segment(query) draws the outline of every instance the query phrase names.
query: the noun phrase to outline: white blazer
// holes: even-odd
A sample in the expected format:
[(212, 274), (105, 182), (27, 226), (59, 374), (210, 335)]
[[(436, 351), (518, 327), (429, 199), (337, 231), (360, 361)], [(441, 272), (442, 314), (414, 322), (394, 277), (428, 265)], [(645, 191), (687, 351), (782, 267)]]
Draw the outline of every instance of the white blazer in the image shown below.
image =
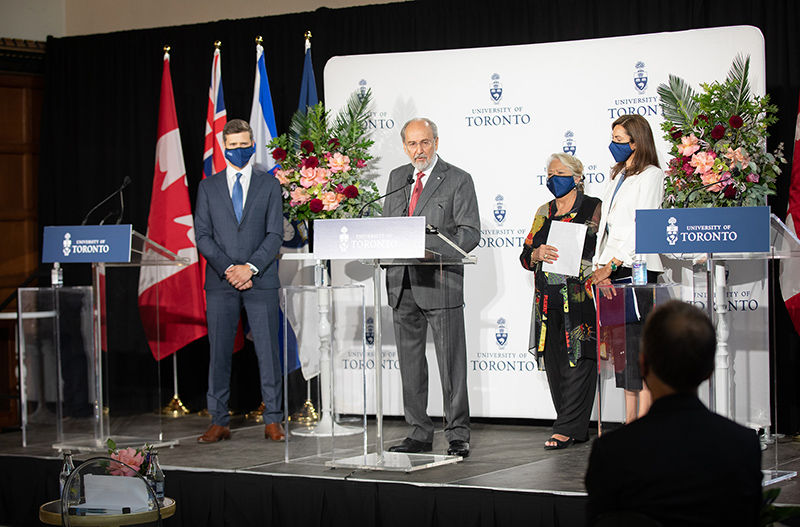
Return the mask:
[[(656, 166), (649, 166), (642, 172), (634, 176), (625, 178), (612, 202), (612, 197), (622, 175), (608, 181), (602, 203), (602, 214), (599, 225), (597, 250), (593, 262), (595, 266), (607, 264), (612, 257), (622, 262), (624, 267), (632, 267), (635, 253), (635, 214), (637, 209), (657, 209), (661, 207), (664, 193), (664, 172)], [(664, 268), (659, 254), (645, 254), (645, 259), (648, 271), (662, 272)]]

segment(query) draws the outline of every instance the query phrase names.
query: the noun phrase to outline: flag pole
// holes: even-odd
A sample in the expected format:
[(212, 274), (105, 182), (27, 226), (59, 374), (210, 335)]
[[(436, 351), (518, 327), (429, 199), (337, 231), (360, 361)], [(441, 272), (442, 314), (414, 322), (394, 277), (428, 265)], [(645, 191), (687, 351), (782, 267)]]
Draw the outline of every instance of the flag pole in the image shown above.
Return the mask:
[[(174, 419), (189, 414), (189, 410), (184, 405), (181, 400), (179, 395), (178, 384), (177, 352), (172, 354), (173, 360), (173, 396), (171, 400), (161, 411), (162, 415), (171, 415)], [(164, 55), (164, 60), (168, 60), (169, 54), (171, 49), (168, 45), (163, 47)]]

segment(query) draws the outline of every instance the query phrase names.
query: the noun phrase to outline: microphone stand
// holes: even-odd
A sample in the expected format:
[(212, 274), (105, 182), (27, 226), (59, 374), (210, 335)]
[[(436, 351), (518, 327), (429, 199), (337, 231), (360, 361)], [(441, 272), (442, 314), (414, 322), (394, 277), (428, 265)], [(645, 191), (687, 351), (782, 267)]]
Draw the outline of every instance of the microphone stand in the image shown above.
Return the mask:
[(362, 217), (364, 212), (368, 206), (378, 201), (379, 200), (406, 188), (414, 183), (414, 179), (413, 175), (408, 175), (405, 185), (401, 186), (396, 189), (367, 202), (360, 210), (357, 217), (360, 218)]
[[(130, 177), (126, 176), (123, 181), (122, 185), (115, 191), (110, 195), (99, 203), (88, 212), (81, 223), (82, 226), (86, 224), (91, 214), (95, 211), (101, 206), (110, 200), (116, 195), (129, 185), (132, 181)], [(119, 219), (121, 221), (121, 214)], [(119, 221), (116, 222), (119, 224)], [(124, 203), (123, 208), (124, 210)]]

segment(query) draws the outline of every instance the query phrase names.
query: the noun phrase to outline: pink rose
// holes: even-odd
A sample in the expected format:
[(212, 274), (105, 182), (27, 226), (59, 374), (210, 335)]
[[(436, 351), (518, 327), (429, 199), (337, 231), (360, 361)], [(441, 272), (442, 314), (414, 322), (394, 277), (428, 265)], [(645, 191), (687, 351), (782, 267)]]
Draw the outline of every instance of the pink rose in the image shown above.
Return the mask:
[(350, 161), (349, 157), (337, 152), (330, 157), (328, 161), (330, 171), (334, 173), (345, 172), (349, 171), (350, 167)]
[(325, 192), (322, 196), (321, 201), (323, 204), (323, 210), (327, 211), (331, 211), (336, 209), (339, 205), (340, 201), (344, 198), (344, 194), (338, 194), (334, 192)]
[(688, 136), (681, 137), (681, 144), (677, 146), (678, 151), (681, 156), (690, 156), (697, 152), (701, 148), (698, 144), (698, 139), (693, 133)]
[(291, 199), (290, 204), (291, 206), (295, 206), (303, 204), (309, 201), (311, 197), (308, 193), (305, 188), (299, 187), (291, 191), (290, 194)]
[(329, 178), (329, 170), (320, 167), (315, 168), (304, 168), (300, 170), (301, 177), (300, 178), (300, 183), (302, 187), (309, 188), (318, 184), (326, 184)]
[(276, 169), (274, 173), (275, 176), (278, 180), (280, 184), (285, 185), (290, 182), (287, 176), (293, 173), (295, 171), (291, 170)]
[(361, 169), (366, 167), (366, 161), (362, 159), (358, 159), (356, 163), (357, 168)]
[(746, 181), (754, 183), (758, 183), (760, 179), (759, 175), (755, 173), (751, 173), (746, 176)]
[(111, 458), (127, 465), (131, 468), (125, 466), (118, 463), (110, 463), (109, 467), (111, 475), (126, 476), (132, 477), (139, 469), (144, 461), (144, 456), (133, 447), (127, 447), (129, 448), (122, 449), (117, 453), (112, 453)]
[(701, 174), (705, 174), (713, 168), (716, 155), (712, 152), (701, 151), (693, 155), (690, 164)]

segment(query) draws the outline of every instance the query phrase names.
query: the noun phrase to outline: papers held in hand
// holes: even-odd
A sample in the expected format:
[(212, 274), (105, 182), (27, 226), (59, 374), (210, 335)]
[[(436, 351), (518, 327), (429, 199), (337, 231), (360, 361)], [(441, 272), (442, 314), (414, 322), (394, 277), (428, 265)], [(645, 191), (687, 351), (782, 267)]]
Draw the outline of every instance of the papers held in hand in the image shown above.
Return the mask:
[(555, 247), (558, 251), (558, 258), (554, 263), (542, 263), (542, 271), (556, 273), (569, 276), (578, 277), (580, 272), (580, 265), (584, 247), (587, 228), (586, 224), (577, 224), (568, 222), (555, 221), (551, 222), (546, 244)]

